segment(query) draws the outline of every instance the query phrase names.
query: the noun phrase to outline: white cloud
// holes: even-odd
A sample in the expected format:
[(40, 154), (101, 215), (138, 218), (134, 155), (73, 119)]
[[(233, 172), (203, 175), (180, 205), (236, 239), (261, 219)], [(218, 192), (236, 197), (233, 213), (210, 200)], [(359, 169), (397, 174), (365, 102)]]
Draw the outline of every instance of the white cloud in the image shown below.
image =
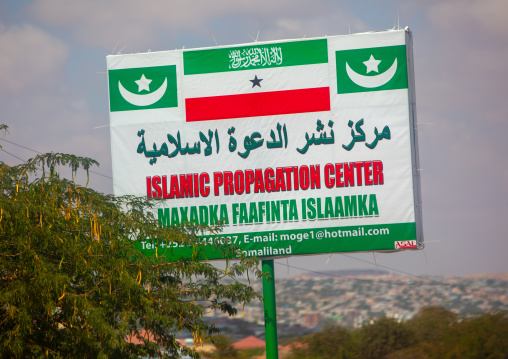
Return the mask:
[(415, 59), (417, 94), (427, 102), (429, 111), (449, 115), (451, 111), (458, 113), (469, 113), (462, 120), (472, 119), (474, 110), (481, 118), (482, 123), (496, 124), (500, 125), (507, 110), (505, 90), (508, 74), (504, 59), (508, 58), (508, 22), (503, 19), (508, 10), (508, 3), (504, 0), (466, 0), (459, 2), (446, 0), (432, 3), (427, 8), (423, 7), (432, 26), (425, 32), (415, 34)]
[(508, 3), (504, 0), (466, 0), (459, 3), (452, 1), (443, 1), (429, 8), (429, 16), (433, 23), (443, 29), (450, 31), (469, 31), (484, 34), (498, 38), (505, 38), (508, 31), (508, 23), (505, 16), (508, 12)]
[(61, 76), (62, 67), (68, 55), (68, 47), (60, 40), (53, 37), (46, 32), (31, 25), (26, 25), (6, 27), (0, 24), (0, 84), (0, 93), (19, 93), (23, 91), (29, 90), (41, 84), (49, 88), (55, 86), (57, 82), (55, 79)]
[(327, 35), (343, 35), (350, 33), (364, 32), (369, 30), (366, 24), (354, 16), (345, 12), (329, 14), (325, 13), (315, 17), (303, 16), (301, 18), (281, 17), (275, 21), (274, 25), (266, 35), (268, 39), (295, 38), (304, 37), (319, 37)]
[[(220, 27), (227, 23), (231, 23), (229, 32), (245, 31), (246, 26), (257, 26), (250, 30), (253, 37), (259, 29), (261, 34), (267, 34), (284, 37), (288, 36), (297, 37), (307, 34), (309, 36), (323, 36), (326, 28), (331, 29), (334, 35), (338, 28), (346, 34), (348, 21), (354, 26), (359, 21), (345, 11), (336, 11), (342, 6), (323, 0), (317, 0), (310, 6), (306, 0), (287, 0), (275, 1), (269, 0), (247, 1), (218, 0), (213, 2), (204, 0), (184, 1), (150, 0), (141, 2), (137, 1), (114, 0), (110, 1), (76, 0), (71, 2), (60, 0), (37, 0), (30, 6), (30, 12), (37, 20), (54, 27), (69, 30), (73, 37), (84, 44), (101, 47), (110, 52), (116, 47), (115, 52), (127, 44), (126, 52), (153, 50), (164, 50), (153, 48), (154, 44), (173, 43), (175, 38), (185, 35), (196, 35), (210, 37), (213, 27)], [(312, 34), (308, 34), (309, 22), (311, 30), (317, 30)], [(269, 37), (264, 39), (274, 40), (278, 38)]]

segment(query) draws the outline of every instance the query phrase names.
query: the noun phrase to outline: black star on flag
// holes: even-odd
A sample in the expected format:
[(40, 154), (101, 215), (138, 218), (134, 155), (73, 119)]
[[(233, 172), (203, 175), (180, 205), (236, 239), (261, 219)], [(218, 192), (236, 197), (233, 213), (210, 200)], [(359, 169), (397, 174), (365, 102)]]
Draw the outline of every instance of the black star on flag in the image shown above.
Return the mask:
[(257, 76), (256, 74), (255, 79), (251, 80), (248, 80), (253, 83), (252, 88), (256, 86), (261, 87), (260, 84), (260, 82), (264, 79), (258, 79)]

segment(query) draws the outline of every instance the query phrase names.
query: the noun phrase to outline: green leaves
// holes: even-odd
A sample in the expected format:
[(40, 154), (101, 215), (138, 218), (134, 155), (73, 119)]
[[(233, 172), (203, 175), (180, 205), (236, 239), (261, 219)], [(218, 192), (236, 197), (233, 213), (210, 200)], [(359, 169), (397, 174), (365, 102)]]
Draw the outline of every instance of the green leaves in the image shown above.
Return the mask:
[(89, 168), (95, 165), (99, 166), (98, 162), (89, 158), (60, 153), (51, 153), (53, 152), (39, 155), (32, 159), (29, 159), (25, 167), (33, 174), (37, 169), (42, 168), (43, 173), (42, 177), (45, 177), (47, 167), (49, 171), (49, 177), (51, 178), (59, 174), (54, 170), (58, 166), (67, 166), (71, 168), (73, 180), (79, 167), (86, 171), (87, 175), (87, 183), (88, 185), (89, 173)]
[(289, 358), (311, 359), (332, 358), (355, 359), (373, 358), (400, 359), (412, 358), (417, 359), (470, 358), (506, 358), (508, 354), (508, 317), (506, 312), (494, 313), (486, 313), (473, 317), (460, 319), (452, 312), (442, 307), (427, 307), (421, 309), (416, 316), (406, 322), (401, 322), (394, 319), (383, 317), (353, 330), (332, 326), (326, 327), (321, 331), (299, 340), (305, 344), (297, 343)]
[[(147, 200), (131, 197), (116, 198), (79, 185), (72, 180), (62, 179), (57, 171), (61, 166), (70, 166), (73, 177), (79, 168), (87, 171), (98, 162), (87, 158), (70, 155), (49, 153), (29, 160), (27, 164), (12, 167), (0, 162), (0, 302), (0, 351), (7, 356), (52, 357), (85, 357), (136, 358), (142, 355), (168, 357), (175, 355), (181, 349), (174, 339), (179, 330), (193, 333), (197, 342), (205, 335), (219, 332), (213, 325), (203, 320), (204, 310), (217, 309), (229, 314), (236, 314), (236, 307), (259, 297), (251, 288), (233, 279), (249, 271), (259, 276), (256, 259), (244, 257), (229, 265), (227, 273), (207, 262), (198, 261), (203, 246), (195, 234), (204, 232), (215, 233), (221, 229), (192, 224), (176, 227), (161, 228), (149, 209), (153, 204)], [(162, 255), (144, 256), (135, 247), (135, 243), (154, 237), (159, 241), (180, 243), (194, 247), (194, 256), (171, 263)], [(128, 336), (138, 337), (143, 331), (150, 334), (151, 339), (136, 345), (125, 341)], [(221, 245), (216, 250), (233, 251), (229, 246)]]

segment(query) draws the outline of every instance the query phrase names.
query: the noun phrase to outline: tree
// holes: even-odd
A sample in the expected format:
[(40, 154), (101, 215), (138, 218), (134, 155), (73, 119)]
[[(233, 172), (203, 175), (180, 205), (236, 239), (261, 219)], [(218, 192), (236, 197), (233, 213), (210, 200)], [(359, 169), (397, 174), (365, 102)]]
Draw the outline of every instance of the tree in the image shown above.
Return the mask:
[(209, 357), (213, 359), (217, 358), (218, 359), (231, 359), (240, 358), (240, 356), (237, 349), (234, 348), (233, 343), (229, 337), (222, 335), (220, 335), (215, 337), (213, 342), (215, 346), (216, 350)]
[(506, 312), (500, 312), (496, 313), (487, 313), (458, 321), (445, 331), (443, 333), (441, 345), (428, 346), (426, 349), (429, 358), (462, 358), (482, 358), (497, 359), (506, 358), (508, 354), (508, 316)]
[(443, 307), (435, 306), (421, 308), (415, 317), (408, 321), (408, 325), (415, 333), (420, 341), (431, 342), (440, 342), (443, 335), (443, 331), (446, 331), (452, 324), (456, 322), (458, 318), (456, 314)]
[(348, 359), (356, 358), (353, 336), (349, 330), (340, 326), (327, 326), (322, 330), (306, 337), (301, 340), (306, 344), (299, 348), (295, 348), (291, 357), (296, 359), (313, 358), (325, 358)]
[[(207, 308), (218, 309), (231, 315), (236, 313), (235, 304), (244, 304), (259, 296), (252, 288), (235, 280), (226, 284), (221, 280), (226, 277), (235, 278), (249, 271), (258, 276), (262, 275), (257, 269), (258, 260), (242, 256), (225, 270), (217, 269), (208, 262), (200, 261), (204, 248), (196, 234), (203, 233), (218, 233), (219, 227), (211, 228), (189, 223), (184, 226), (161, 228), (149, 209), (154, 202), (132, 197), (117, 198), (97, 192), (74, 181), (78, 168), (88, 171), (97, 161), (76, 156), (52, 153), (36, 157), (17, 167), (0, 162), (0, 352), (7, 357), (137, 358), (141, 356), (176, 357), (180, 352), (198, 356), (196, 352), (178, 346), (174, 335), (183, 329), (193, 333), (195, 341), (199, 343), (202, 337), (219, 333), (215, 326), (203, 320), (203, 313)], [(157, 252), (152, 257), (143, 254), (133, 245), (148, 238), (156, 239), (161, 243), (176, 243), (193, 248), (190, 257), (171, 262)], [(229, 259), (238, 254), (234, 247), (217, 242), (213, 247)], [(72, 180), (61, 178), (56, 170), (61, 166), (71, 166)], [(142, 346), (125, 342), (128, 335), (143, 340)], [(148, 333), (153, 341), (143, 338), (142, 333)]]
[(360, 346), (361, 358), (370, 359), (376, 359), (385, 357), (389, 354), (405, 348), (409, 348), (416, 344), (416, 338), (414, 332), (408, 328), (405, 323), (401, 323), (389, 318), (384, 317), (371, 324), (366, 325), (361, 328), (359, 332), (361, 340)]

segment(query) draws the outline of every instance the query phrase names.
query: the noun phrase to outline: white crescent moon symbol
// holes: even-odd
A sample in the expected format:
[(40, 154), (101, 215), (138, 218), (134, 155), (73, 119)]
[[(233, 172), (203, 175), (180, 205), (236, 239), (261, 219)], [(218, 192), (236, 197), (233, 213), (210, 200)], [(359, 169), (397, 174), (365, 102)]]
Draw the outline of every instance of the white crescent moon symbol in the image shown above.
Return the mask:
[(397, 68), (397, 58), (395, 58), (394, 62), (390, 68), (383, 73), (375, 76), (367, 76), (361, 75), (357, 73), (351, 69), (346, 61), (346, 70), (348, 75), (353, 82), (358, 85), (365, 88), (372, 88), (379, 87), (387, 83), (393, 77), (396, 72)]
[(128, 102), (136, 106), (145, 107), (153, 104), (160, 100), (165, 93), (167, 88), (167, 79), (166, 77), (163, 83), (156, 91), (151, 93), (142, 95), (135, 94), (130, 92), (124, 88), (119, 80), (118, 86), (119, 84), (119, 90), (123, 98)]

